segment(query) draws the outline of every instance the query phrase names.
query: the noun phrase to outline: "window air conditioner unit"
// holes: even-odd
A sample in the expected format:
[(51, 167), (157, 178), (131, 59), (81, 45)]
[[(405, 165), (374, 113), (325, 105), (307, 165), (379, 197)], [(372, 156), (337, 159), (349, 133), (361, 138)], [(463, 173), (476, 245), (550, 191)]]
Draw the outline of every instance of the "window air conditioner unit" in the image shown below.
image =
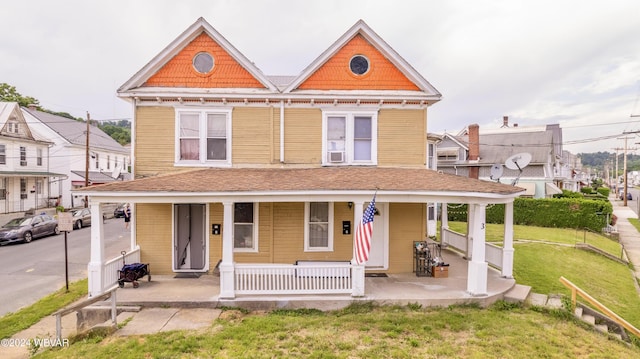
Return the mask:
[(344, 151), (329, 151), (329, 162), (332, 163), (340, 163), (344, 162)]

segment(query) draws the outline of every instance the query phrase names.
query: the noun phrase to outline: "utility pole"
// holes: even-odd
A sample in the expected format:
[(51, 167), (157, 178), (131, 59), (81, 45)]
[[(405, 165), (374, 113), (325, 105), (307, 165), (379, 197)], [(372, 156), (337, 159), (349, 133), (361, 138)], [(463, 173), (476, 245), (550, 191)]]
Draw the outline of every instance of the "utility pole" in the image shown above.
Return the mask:
[(627, 204), (627, 190), (628, 182), (627, 184), (628, 179), (627, 172), (627, 141), (628, 139), (632, 139), (634, 137), (623, 137), (617, 139), (624, 139), (625, 143), (624, 146), (624, 152), (623, 173), (624, 186), (623, 197), (623, 204), (626, 208)]
[(614, 177), (615, 181), (615, 188), (616, 192), (615, 195), (618, 196), (618, 188), (619, 184), (618, 180), (619, 166), (619, 158), (618, 151), (625, 149), (623, 148), (617, 147), (612, 149), (616, 151), (615, 156), (615, 173)]
[[(85, 187), (89, 187), (89, 148), (90, 126), (90, 115), (88, 111), (87, 112), (87, 117), (86, 140), (86, 144), (85, 165)], [(85, 196), (84, 205), (85, 208), (89, 207), (88, 206), (88, 196)], [(626, 206), (626, 201), (625, 204)]]

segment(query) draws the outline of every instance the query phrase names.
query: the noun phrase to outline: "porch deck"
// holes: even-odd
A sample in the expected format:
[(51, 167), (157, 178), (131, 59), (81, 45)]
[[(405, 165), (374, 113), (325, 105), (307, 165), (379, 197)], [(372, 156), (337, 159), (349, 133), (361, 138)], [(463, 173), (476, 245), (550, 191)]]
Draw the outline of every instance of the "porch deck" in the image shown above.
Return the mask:
[(223, 306), (241, 307), (253, 310), (267, 310), (279, 308), (295, 309), (300, 308), (314, 308), (322, 310), (331, 310), (343, 308), (355, 301), (371, 301), (381, 304), (392, 304), (405, 305), (411, 303), (417, 303), (423, 306), (446, 306), (454, 304), (477, 303), (482, 306), (487, 306), (498, 300), (503, 299), (505, 293), (515, 285), (515, 280), (501, 277), (499, 272), (490, 268), (487, 280), (487, 296), (472, 296), (467, 291), (467, 261), (458, 254), (447, 250), (443, 250), (444, 261), (450, 264), (447, 278), (419, 277), (414, 273), (388, 274), (388, 277), (365, 277), (365, 296), (356, 298), (344, 294), (333, 295), (241, 295), (232, 300), (219, 299), (219, 276), (212, 274), (204, 274), (198, 277), (177, 278), (177, 275), (152, 275), (152, 282), (147, 282), (145, 277), (141, 279), (140, 287), (133, 289), (130, 283), (117, 291), (117, 305), (138, 305), (146, 307), (195, 307), (212, 308)]

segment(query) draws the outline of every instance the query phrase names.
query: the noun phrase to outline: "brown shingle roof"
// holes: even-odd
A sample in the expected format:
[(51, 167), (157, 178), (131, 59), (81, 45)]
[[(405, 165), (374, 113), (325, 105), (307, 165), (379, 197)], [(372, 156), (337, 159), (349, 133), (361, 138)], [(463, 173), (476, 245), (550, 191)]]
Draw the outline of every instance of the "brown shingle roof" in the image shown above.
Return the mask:
[(320, 167), (318, 168), (291, 168), (285, 169), (263, 168), (211, 168), (112, 183), (89, 187), (83, 190), (103, 193), (114, 192), (189, 193), (299, 191), (356, 191), (363, 190), (436, 192), (467, 192), (509, 195), (523, 191), (523, 189), (499, 183), (477, 180), (459, 176), (439, 173), (428, 169), (362, 167)]

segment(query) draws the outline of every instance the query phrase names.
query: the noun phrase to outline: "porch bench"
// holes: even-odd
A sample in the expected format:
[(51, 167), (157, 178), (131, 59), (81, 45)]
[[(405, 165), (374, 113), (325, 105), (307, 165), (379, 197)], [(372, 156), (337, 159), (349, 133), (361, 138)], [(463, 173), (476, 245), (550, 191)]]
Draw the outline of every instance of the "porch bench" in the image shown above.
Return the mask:
[[(350, 261), (314, 260), (296, 260), (295, 264), (296, 266), (296, 277), (318, 278), (323, 277), (330, 277), (347, 278), (351, 277)], [(299, 268), (301, 267), (310, 267), (308, 268)]]

